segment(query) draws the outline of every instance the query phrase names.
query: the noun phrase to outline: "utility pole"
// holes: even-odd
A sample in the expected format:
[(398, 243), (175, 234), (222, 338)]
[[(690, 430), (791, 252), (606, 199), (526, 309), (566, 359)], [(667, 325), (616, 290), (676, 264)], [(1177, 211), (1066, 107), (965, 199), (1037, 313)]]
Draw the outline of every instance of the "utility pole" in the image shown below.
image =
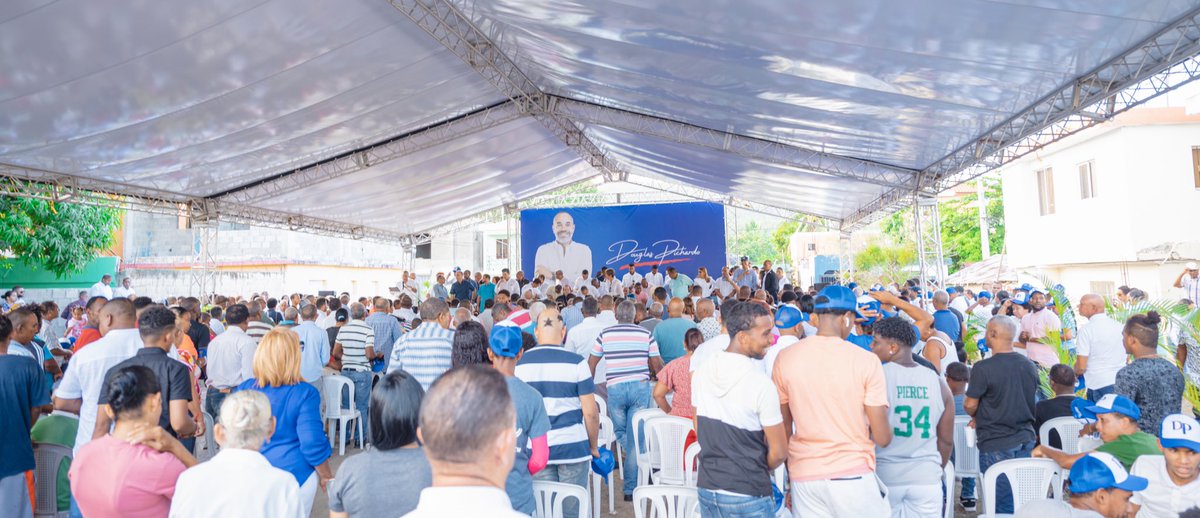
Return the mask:
[(988, 259), (990, 255), (989, 231), (987, 219), (987, 204), (985, 178), (982, 176), (976, 180), (978, 217), (979, 221), (982, 259)]

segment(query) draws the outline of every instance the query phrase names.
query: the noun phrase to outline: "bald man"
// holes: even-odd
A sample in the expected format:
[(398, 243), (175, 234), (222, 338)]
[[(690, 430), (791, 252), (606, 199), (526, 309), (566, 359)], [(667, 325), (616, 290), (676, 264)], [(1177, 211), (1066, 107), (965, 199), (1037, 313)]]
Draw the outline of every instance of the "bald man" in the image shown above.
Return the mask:
[(668, 318), (655, 326), (652, 335), (659, 348), (664, 364), (669, 363), (673, 360), (688, 354), (684, 344), (684, 337), (687, 331), (697, 327), (696, 323), (689, 317), (683, 316), (684, 306), (683, 298), (672, 298), (667, 306)]
[[(1036, 441), (1035, 420), (1035, 396), (1039, 389), (1038, 369), (1032, 361), (1013, 351), (1013, 343), (1020, 333), (1020, 324), (1015, 318), (999, 315), (989, 320), (986, 331), (986, 343), (993, 352), (992, 356), (979, 362), (972, 368), (964, 405), (966, 412), (974, 417), (982, 471), (1003, 460), (1030, 457)], [(1006, 481), (997, 485), (996, 501), (998, 512), (1013, 513), (1013, 499), (1010, 486)]]
[[(599, 426), (599, 412), (594, 398), (595, 386), (587, 361), (581, 356), (562, 347), (566, 331), (562, 318), (556, 308), (548, 307), (537, 316), (536, 336), (539, 345), (525, 352), (517, 363), (515, 375), (541, 394), (551, 423), (551, 432), (547, 435), (550, 455), (547, 467), (533, 476), (535, 480), (569, 483), (586, 488), (592, 457), (598, 456), (597, 441)], [(572, 498), (565, 505), (565, 517), (578, 516), (578, 503)]]
[[(1119, 370), (1126, 365), (1127, 354), (1123, 344), (1122, 332), (1123, 326), (1106, 314), (1104, 299), (1095, 293), (1082, 296), (1078, 306), (1078, 313), (1089, 320), (1080, 329), (1077, 344), (1077, 357), (1075, 365), (1075, 372), (1084, 382), (1089, 400), (1095, 402), (1105, 395), (1114, 392), (1116, 375)], [(1186, 347), (1179, 347), (1183, 351), (1179, 356), (1180, 366), (1186, 361)]]
[(133, 356), (144, 346), (138, 331), (135, 327), (136, 313), (134, 306), (128, 299), (112, 299), (100, 311), (98, 325), (102, 338), (75, 354), (54, 396), (55, 409), (79, 414), (80, 418), (74, 449), (76, 455), (82, 446), (92, 440), (97, 418), (99, 399), (105, 375), (113, 366)]

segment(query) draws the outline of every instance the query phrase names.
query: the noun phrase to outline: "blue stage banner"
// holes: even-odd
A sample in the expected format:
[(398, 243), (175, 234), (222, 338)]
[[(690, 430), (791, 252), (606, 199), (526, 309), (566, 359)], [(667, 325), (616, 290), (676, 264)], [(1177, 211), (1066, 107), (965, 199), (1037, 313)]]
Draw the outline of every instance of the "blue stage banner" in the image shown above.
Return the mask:
[(627, 271), (630, 263), (636, 264), (638, 273), (645, 274), (656, 264), (664, 275), (669, 265), (691, 278), (700, 266), (707, 267), (711, 276), (718, 277), (726, 259), (725, 224), (723, 205), (700, 202), (605, 207), (521, 210), (521, 267), (531, 279), (539, 272), (552, 280), (554, 271), (562, 269), (566, 279), (575, 280), (585, 268), (593, 278), (597, 268), (606, 267), (616, 270), (618, 278)]

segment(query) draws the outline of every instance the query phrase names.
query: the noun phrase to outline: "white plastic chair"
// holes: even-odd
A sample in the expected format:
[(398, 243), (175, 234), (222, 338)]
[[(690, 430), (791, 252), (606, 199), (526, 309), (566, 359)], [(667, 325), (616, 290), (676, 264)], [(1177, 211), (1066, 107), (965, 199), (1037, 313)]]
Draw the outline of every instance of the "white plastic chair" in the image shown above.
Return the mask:
[(1096, 449), (1103, 444), (1103, 440), (1097, 437), (1091, 436), (1087, 436), (1079, 438), (1078, 449), (1078, 453), (1090, 452)]
[[(788, 492), (788, 477), (787, 464), (786, 461), (776, 468), (773, 473), (772, 479), (777, 489), (787, 498)], [(776, 518), (793, 518), (785, 502), (776, 513)]]
[[(611, 471), (607, 477), (603, 477), (590, 470), (589, 475), (590, 490), (592, 497), (592, 516), (600, 516), (600, 509), (601, 493), (604, 485), (607, 484), (609, 489), (608, 502), (609, 514), (615, 514), (615, 495), (616, 491), (613, 484), (613, 475)], [(606, 416), (601, 415), (600, 420), (600, 427), (597, 440), (598, 446), (604, 446), (615, 443), (615, 434), (612, 421)], [(614, 467), (614, 472), (619, 468)], [(616, 450), (612, 450), (615, 456)]]
[(214, 420), (212, 416), (206, 412), (202, 411), (205, 430), (203, 437), (203, 441), (197, 439), (194, 444), (193, 451), (193, 455), (199, 458), (202, 445), (207, 451), (207, 457), (215, 455), (217, 446), (215, 441)]
[(698, 482), (698, 459), (701, 449), (699, 442), (695, 442), (687, 448), (684, 454), (684, 462), (685, 486), (692, 487), (696, 487)]
[(663, 416), (647, 422), (648, 434), (652, 437), (651, 444), (651, 466), (659, 468), (657, 474), (654, 478), (654, 484), (671, 485), (686, 485), (686, 478), (684, 465), (685, 457), (685, 447), (687, 436), (693, 429), (693, 422), (689, 419), (676, 416)]
[(996, 517), (996, 496), (998, 479), (1002, 475), (1006, 476), (1012, 490), (1014, 510), (1019, 509), (1028, 502), (1046, 499), (1049, 492), (1055, 498), (1060, 498), (1062, 485), (1061, 478), (1061, 469), (1057, 463), (1052, 460), (1043, 458), (1022, 458), (1002, 461), (991, 466), (983, 476), (984, 515), (990, 518)]
[[(339, 375), (323, 376), (325, 403), (325, 410), (324, 417), (327, 428), (331, 421), (338, 431), (336, 444), (340, 456), (344, 456), (347, 428), (352, 423), (357, 422), (359, 448), (362, 447), (364, 438), (362, 417), (354, 405), (355, 389), (353, 382), (349, 378)], [(342, 401), (343, 390), (348, 391), (347, 401), (349, 406), (343, 408)], [(332, 446), (335, 435), (327, 430)]]
[[(697, 489), (690, 487), (653, 485), (637, 487), (633, 494), (634, 513), (636, 518), (691, 518), (699, 515), (699, 505)], [(645, 511), (649, 503), (649, 514)]]
[(637, 485), (640, 486), (649, 484), (654, 467), (650, 451), (653, 446), (652, 441), (652, 435), (648, 432), (647, 421), (667, 415), (660, 408), (655, 407), (640, 410), (635, 412), (631, 420), (631, 429), (626, 432), (633, 435), (634, 453), (638, 467), (637, 480)]
[(1061, 442), (1061, 451), (1070, 454), (1079, 453), (1080, 433), (1084, 426), (1080, 421), (1073, 417), (1059, 417), (1048, 420), (1044, 423), (1039, 430), (1039, 441), (1042, 446), (1050, 447), (1051, 432), (1056, 430)]
[[(977, 446), (968, 447), (966, 443), (965, 430), (972, 417), (968, 416), (956, 416), (954, 430), (954, 466), (956, 479), (969, 478), (973, 477), (977, 479), (981, 476), (979, 453)], [(975, 490), (978, 492), (978, 483)]]
[(533, 491), (536, 508), (534, 518), (564, 518), (564, 502), (570, 498), (574, 498), (578, 501), (579, 518), (590, 518), (588, 503), (588, 491), (584, 488), (576, 485), (556, 482), (535, 480), (533, 484)]
[(956, 477), (954, 464), (951, 462), (947, 462), (944, 468), (943, 481), (944, 487), (943, 518), (954, 518), (955, 506), (955, 485)]
[[(65, 517), (69, 515), (68, 511), (59, 512), (57, 508), (58, 504), (58, 475), (60, 467), (63, 461), (69, 461), (72, 457), (72, 449), (60, 445), (50, 444), (38, 444), (33, 448), (35, 461), (35, 487), (36, 505), (34, 509), (35, 518), (52, 517)], [(22, 491), (24, 491), (24, 483), (22, 478)]]

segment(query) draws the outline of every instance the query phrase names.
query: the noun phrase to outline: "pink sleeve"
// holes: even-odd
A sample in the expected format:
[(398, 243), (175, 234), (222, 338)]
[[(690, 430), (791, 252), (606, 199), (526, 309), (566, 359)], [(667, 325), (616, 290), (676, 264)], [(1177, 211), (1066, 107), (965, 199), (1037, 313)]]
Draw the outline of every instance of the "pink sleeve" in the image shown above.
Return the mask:
[(890, 406), (887, 397), (887, 386), (881, 363), (874, 358), (870, 358), (875, 361), (868, 362), (867, 375), (865, 382), (865, 391), (864, 406), (881, 406), (885, 407)]
[[(153, 480), (147, 481), (153, 493), (161, 495), (168, 499), (172, 499), (174, 494), (176, 483), (179, 477), (186, 469), (182, 462), (171, 454), (163, 453), (158, 456), (161, 464), (157, 477)], [(147, 474), (153, 473), (153, 470), (146, 470)]]
[(546, 467), (548, 463), (549, 453), (547, 435), (542, 436), (531, 439), (532, 449), (528, 465), (528, 469), (531, 475), (539, 472)]

